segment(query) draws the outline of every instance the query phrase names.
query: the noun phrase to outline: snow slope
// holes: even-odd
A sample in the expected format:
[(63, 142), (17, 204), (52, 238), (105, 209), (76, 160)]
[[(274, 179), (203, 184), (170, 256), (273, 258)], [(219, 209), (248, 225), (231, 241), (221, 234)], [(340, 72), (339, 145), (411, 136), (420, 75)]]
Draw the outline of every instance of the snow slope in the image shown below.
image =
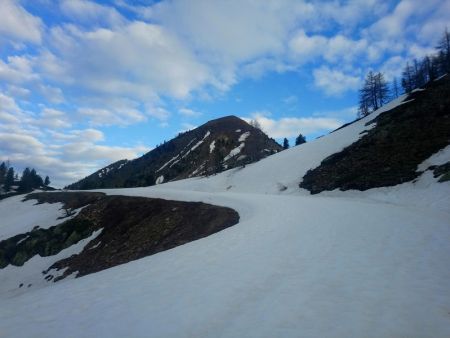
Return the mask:
[[(213, 235), (146, 258), (77, 279), (66, 280), (17, 295), (13, 293), (0, 295), (0, 336), (19, 337), (450, 337), (450, 245), (450, 183), (439, 183), (426, 171), (417, 182), (362, 192), (332, 192), (312, 196), (298, 188), (299, 181), (307, 170), (319, 164), (322, 159), (356, 141), (373, 115), (324, 137), (269, 157), (242, 169), (233, 169), (212, 177), (183, 180), (146, 188), (103, 190), (109, 194), (156, 197), (187, 201), (201, 201), (233, 208), (240, 213), (240, 223)], [(427, 162), (443, 161), (450, 155), (446, 150), (430, 158)]]
[(19, 234), (27, 232), (32, 230), (34, 226), (38, 226), (42, 228), (48, 228), (54, 225), (61, 223), (61, 219), (57, 217), (64, 217), (65, 213), (61, 203), (45, 204), (36, 205), (37, 200), (29, 200), (21, 203), (25, 195), (19, 195), (0, 201), (0, 213), (1, 217), (0, 222), (0, 240), (3, 240)]

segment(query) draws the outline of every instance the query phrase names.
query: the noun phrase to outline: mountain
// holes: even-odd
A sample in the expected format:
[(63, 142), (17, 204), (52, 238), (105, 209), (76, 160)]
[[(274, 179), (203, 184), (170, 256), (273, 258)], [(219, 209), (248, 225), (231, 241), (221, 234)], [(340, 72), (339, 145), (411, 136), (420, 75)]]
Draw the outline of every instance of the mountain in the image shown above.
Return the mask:
[[(53, 192), (11, 197), (0, 201), (0, 303), (0, 325), (3, 335), (9, 337), (262, 337), (450, 337), (450, 271), (448, 267), (450, 256), (450, 127), (449, 77), (444, 77), (408, 95), (403, 95), (369, 115), (318, 139), (280, 152), (244, 167), (240, 166), (211, 176), (173, 181), (148, 187), (107, 189), (93, 192)], [(211, 127), (198, 135), (200, 141)]]
[(282, 147), (260, 130), (251, 126), (246, 122), (234, 116), (229, 116), (210, 121), (193, 130), (179, 134), (176, 138), (162, 144), (141, 157), (131, 161), (121, 160), (101, 169), (81, 180), (66, 187), (67, 189), (78, 190), (104, 188), (135, 187), (152, 185), (187, 178), (215, 174), (224, 170), (252, 163), (282, 150)]

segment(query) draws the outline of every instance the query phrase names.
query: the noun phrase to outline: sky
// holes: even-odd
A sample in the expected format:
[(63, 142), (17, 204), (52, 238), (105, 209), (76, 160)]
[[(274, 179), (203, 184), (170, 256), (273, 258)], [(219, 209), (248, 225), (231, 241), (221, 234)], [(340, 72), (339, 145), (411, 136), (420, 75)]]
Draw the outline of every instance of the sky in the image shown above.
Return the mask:
[(406, 61), (432, 53), (443, 31), (450, 22), (450, 0), (354, 1), (252, 0), (213, 1), (209, 0), (134, 1), (46, 0), (0, 0), (0, 161), (7, 161), (19, 171), (32, 166), (43, 176), (50, 175), (53, 185), (61, 187), (84, 177), (104, 166), (121, 159), (132, 159), (142, 155), (164, 141), (213, 119), (228, 115), (257, 120), (268, 135), (280, 141), (285, 137), (292, 143), (300, 132), (310, 141), (356, 118), (358, 91), (369, 70), (382, 71), (388, 81), (399, 75)]

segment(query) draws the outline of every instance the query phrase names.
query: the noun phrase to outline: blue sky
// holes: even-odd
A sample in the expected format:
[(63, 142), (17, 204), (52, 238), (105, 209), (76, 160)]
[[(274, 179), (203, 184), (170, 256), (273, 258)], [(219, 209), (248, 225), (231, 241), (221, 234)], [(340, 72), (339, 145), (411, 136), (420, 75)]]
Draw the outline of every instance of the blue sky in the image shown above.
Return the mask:
[(245, 0), (215, 1), (205, 0), (173, 1), (0, 0), (0, 161), (8, 160), (19, 170), (32, 165), (43, 175), (49, 175), (57, 186), (75, 181), (116, 160), (137, 157), (180, 132), (200, 125), (211, 119), (227, 115), (258, 120), (267, 134), (279, 140), (286, 137), (292, 141), (300, 132), (311, 140), (353, 119), (356, 114), (357, 92), (368, 70), (382, 71), (388, 80), (399, 75), (406, 61), (430, 53), (450, 20), (450, 0), (361, 1)]

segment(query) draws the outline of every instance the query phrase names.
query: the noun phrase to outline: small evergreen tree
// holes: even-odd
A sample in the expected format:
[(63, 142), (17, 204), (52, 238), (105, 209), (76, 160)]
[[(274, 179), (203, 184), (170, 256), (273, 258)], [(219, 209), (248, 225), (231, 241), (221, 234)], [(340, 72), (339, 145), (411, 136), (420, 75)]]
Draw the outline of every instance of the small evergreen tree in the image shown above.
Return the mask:
[(4, 187), (6, 191), (10, 191), (11, 187), (14, 185), (14, 169), (11, 167), (10, 167), (7, 172), (5, 180)]
[(296, 137), (295, 144), (296, 146), (301, 144), (306, 143), (306, 140), (304, 136), (300, 133), (297, 138)]
[(36, 170), (33, 168), (30, 172), (30, 177), (32, 188), (37, 188), (41, 187), (44, 183), (42, 178), (41, 176), (37, 174)]
[(7, 166), (5, 162), (2, 162), (0, 165), (0, 185), (5, 183), (6, 176), (8, 170)]
[(224, 170), (223, 160), (224, 158), (224, 153), (223, 155), (222, 147), (216, 145), (216, 146), (212, 154), (211, 162), (212, 164), (212, 173), (215, 174), (219, 173)]
[(284, 138), (283, 143), (283, 149), (285, 149), (285, 150), (289, 148), (289, 142), (287, 138)]
[(22, 174), (19, 184), (19, 191), (23, 192), (31, 190), (33, 185), (31, 175), (31, 171), (29, 167), (25, 168)]
[(46, 176), (44, 181), (44, 185), (47, 186), (49, 186), (51, 182), (49, 178), (49, 176)]

